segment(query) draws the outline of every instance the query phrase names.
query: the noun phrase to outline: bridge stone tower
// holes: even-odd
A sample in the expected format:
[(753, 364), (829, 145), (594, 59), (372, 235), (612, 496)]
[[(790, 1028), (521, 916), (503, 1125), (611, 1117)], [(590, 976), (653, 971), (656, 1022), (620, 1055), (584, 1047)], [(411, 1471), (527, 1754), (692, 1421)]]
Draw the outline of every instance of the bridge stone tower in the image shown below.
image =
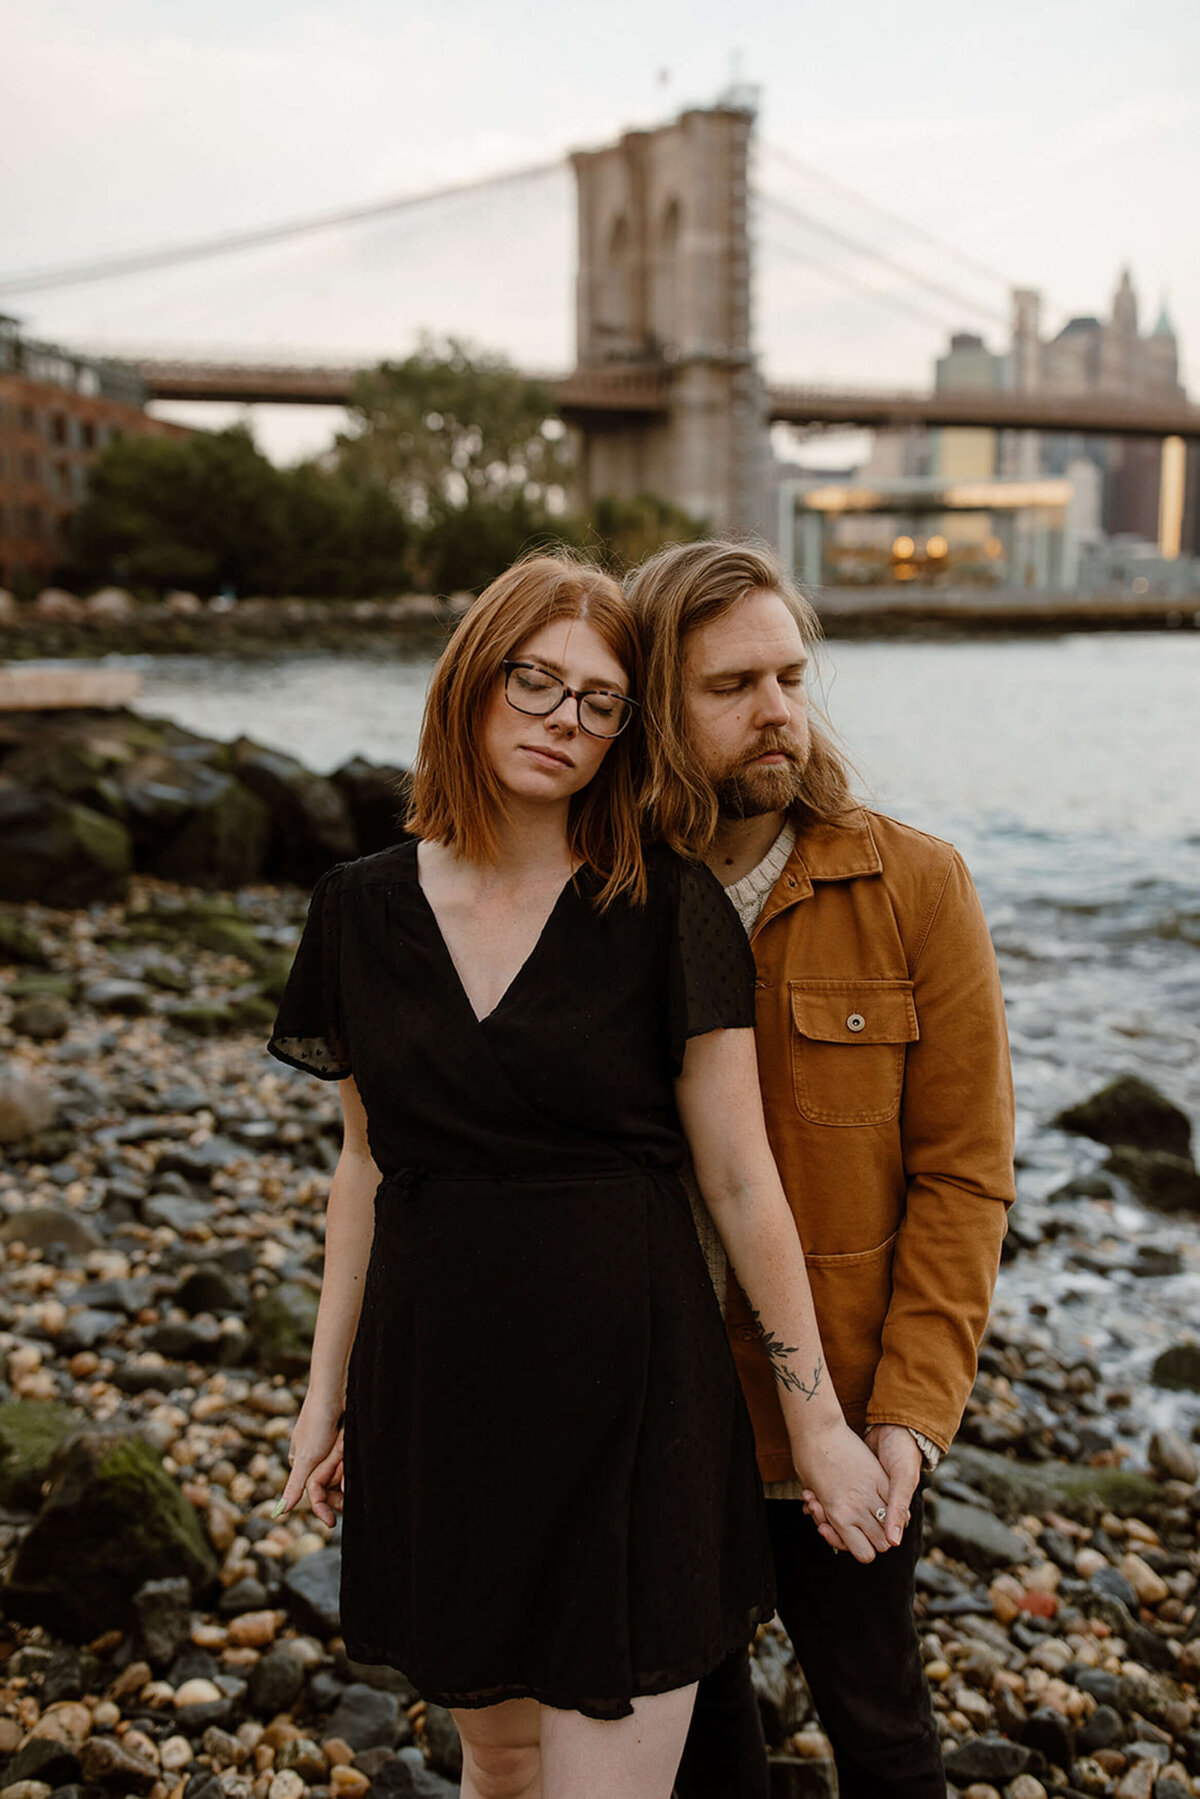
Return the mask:
[(764, 400), (750, 344), (750, 275), (747, 218), (747, 161), (754, 111), (737, 103), (690, 111), (662, 128), (627, 132), (614, 146), (573, 154), (578, 199), (577, 374), (581, 405), (564, 408), (577, 437), (580, 498), (585, 505), (606, 494), (627, 498), (650, 492), (670, 500), (722, 531), (764, 528), (767, 447)]

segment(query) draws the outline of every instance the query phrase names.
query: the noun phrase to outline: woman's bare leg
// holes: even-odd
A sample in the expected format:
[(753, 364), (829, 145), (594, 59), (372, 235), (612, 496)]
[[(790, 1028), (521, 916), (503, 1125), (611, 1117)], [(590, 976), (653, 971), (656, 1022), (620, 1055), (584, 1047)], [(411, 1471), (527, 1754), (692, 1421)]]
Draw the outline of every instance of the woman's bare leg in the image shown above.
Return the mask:
[(541, 1724), (542, 1799), (669, 1799), (685, 1742), (696, 1693), (695, 1684), (663, 1694), (634, 1699), (634, 1716), (612, 1721), (593, 1720), (578, 1713), (543, 1708)]
[(454, 1709), (452, 1713), (462, 1740), (464, 1764), (460, 1799), (543, 1799), (539, 1737), (542, 1708), (532, 1699), (515, 1699), (477, 1710)]

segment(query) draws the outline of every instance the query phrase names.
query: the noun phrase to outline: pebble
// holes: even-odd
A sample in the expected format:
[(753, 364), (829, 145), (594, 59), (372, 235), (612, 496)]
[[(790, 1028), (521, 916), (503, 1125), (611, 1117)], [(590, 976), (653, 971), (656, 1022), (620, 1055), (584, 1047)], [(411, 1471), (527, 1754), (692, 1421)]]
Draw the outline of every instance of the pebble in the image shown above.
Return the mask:
[(338, 1764), (330, 1770), (329, 1782), (330, 1790), (336, 1799), (362, 1799), (369, 1789), (371, 1784), (366, 1774), (352, 1766)]
[(243, 1614), (232, 1619), (226, 1629), (228, 1643), (241, 1647), (265, 1647), (274, 1641), (281, 1621), (279, 1615), (273, 1611), (263, 1610)]
[(180, 1734), (166, 1738), (161, 1744), (159, 1750), (160, 1763), (165, 1772), (176, 1771), (188, 1765), (194, 1759), (194, 1751), (188, 1738)]
[(173, 1693), (173, 1704), (178, 1711), (186, 1707), (219, 1703), (223, 1697), (220, 1688), (212, 1681), (202, 1678), (195, 1678), (184, 1681)]
[(1119, 1570), (1131, 1584), (1142, 1604), (1151, 1607), (1157, 1606), (1170, 1596), (1170, 1590), (1165, 1581), (1136, 1553), (1131, 1551), (1125, 1554), (1118, 1563)]
[(297, 1771), (286, 1769), (274, 1775), (268, 1789), (268, 1799), (302, 1799), (306, 1791), (306, 1783)]

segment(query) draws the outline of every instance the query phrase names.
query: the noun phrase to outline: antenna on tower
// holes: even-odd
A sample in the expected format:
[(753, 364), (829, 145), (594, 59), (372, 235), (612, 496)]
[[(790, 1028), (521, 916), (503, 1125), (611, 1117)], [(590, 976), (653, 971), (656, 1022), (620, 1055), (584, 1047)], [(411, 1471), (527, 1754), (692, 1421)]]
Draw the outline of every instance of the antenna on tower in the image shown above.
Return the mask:
[(757, 114), (761, 100), (761, 85), (745, 80), (743, 72), (743, 51), (735, 47), (729, 51), (729, 80), (727, 86), (717, 97), (717, 105), (732, 110)]

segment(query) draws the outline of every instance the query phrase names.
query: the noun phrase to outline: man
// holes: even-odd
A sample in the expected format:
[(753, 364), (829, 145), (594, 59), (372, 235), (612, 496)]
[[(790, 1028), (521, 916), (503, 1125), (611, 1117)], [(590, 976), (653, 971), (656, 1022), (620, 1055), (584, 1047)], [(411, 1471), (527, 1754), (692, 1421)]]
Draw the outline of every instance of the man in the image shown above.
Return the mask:
[[(763, 548), (709, 541), (665, 549), (634, 572), (627, 587), (644, 629), (655, 823), (679, 850), (703, 853), (749, 930), (758, 970), (758, 1050), (768, 1133), (806, 1253), (829, 1376), (850, 1422), (862, 1430), (889, 1477), (888, 1533), (895, 1546), (865, 1566), (824, 1541), (796, 1483), (769, 1365), (743, 1293), (724, 1276), (727, 1328), (755, 1426), (776, 1564), (780, 1611), (835, 1752), (841, 1799), (945, 1799), (946, 1783), (911, 1610), (921, 1538), (920, 1476), (951, 1444), (975, 1376), (977, 1345), (985, 1327), (1012, 1187), (1012, 1094), (1003, 1006), (991, 941), (970, 877), (953, 847), (854, 803), (844, 762), (819, 719), (810, 719), (805, 680), (807, 645), (820, 633), (815, 614)], [(677, 1788), (680, 1799), (757, 1799), (766, 1794), (765, 1754), (745, 1656), (736, 1656), (703, 1682)]]

